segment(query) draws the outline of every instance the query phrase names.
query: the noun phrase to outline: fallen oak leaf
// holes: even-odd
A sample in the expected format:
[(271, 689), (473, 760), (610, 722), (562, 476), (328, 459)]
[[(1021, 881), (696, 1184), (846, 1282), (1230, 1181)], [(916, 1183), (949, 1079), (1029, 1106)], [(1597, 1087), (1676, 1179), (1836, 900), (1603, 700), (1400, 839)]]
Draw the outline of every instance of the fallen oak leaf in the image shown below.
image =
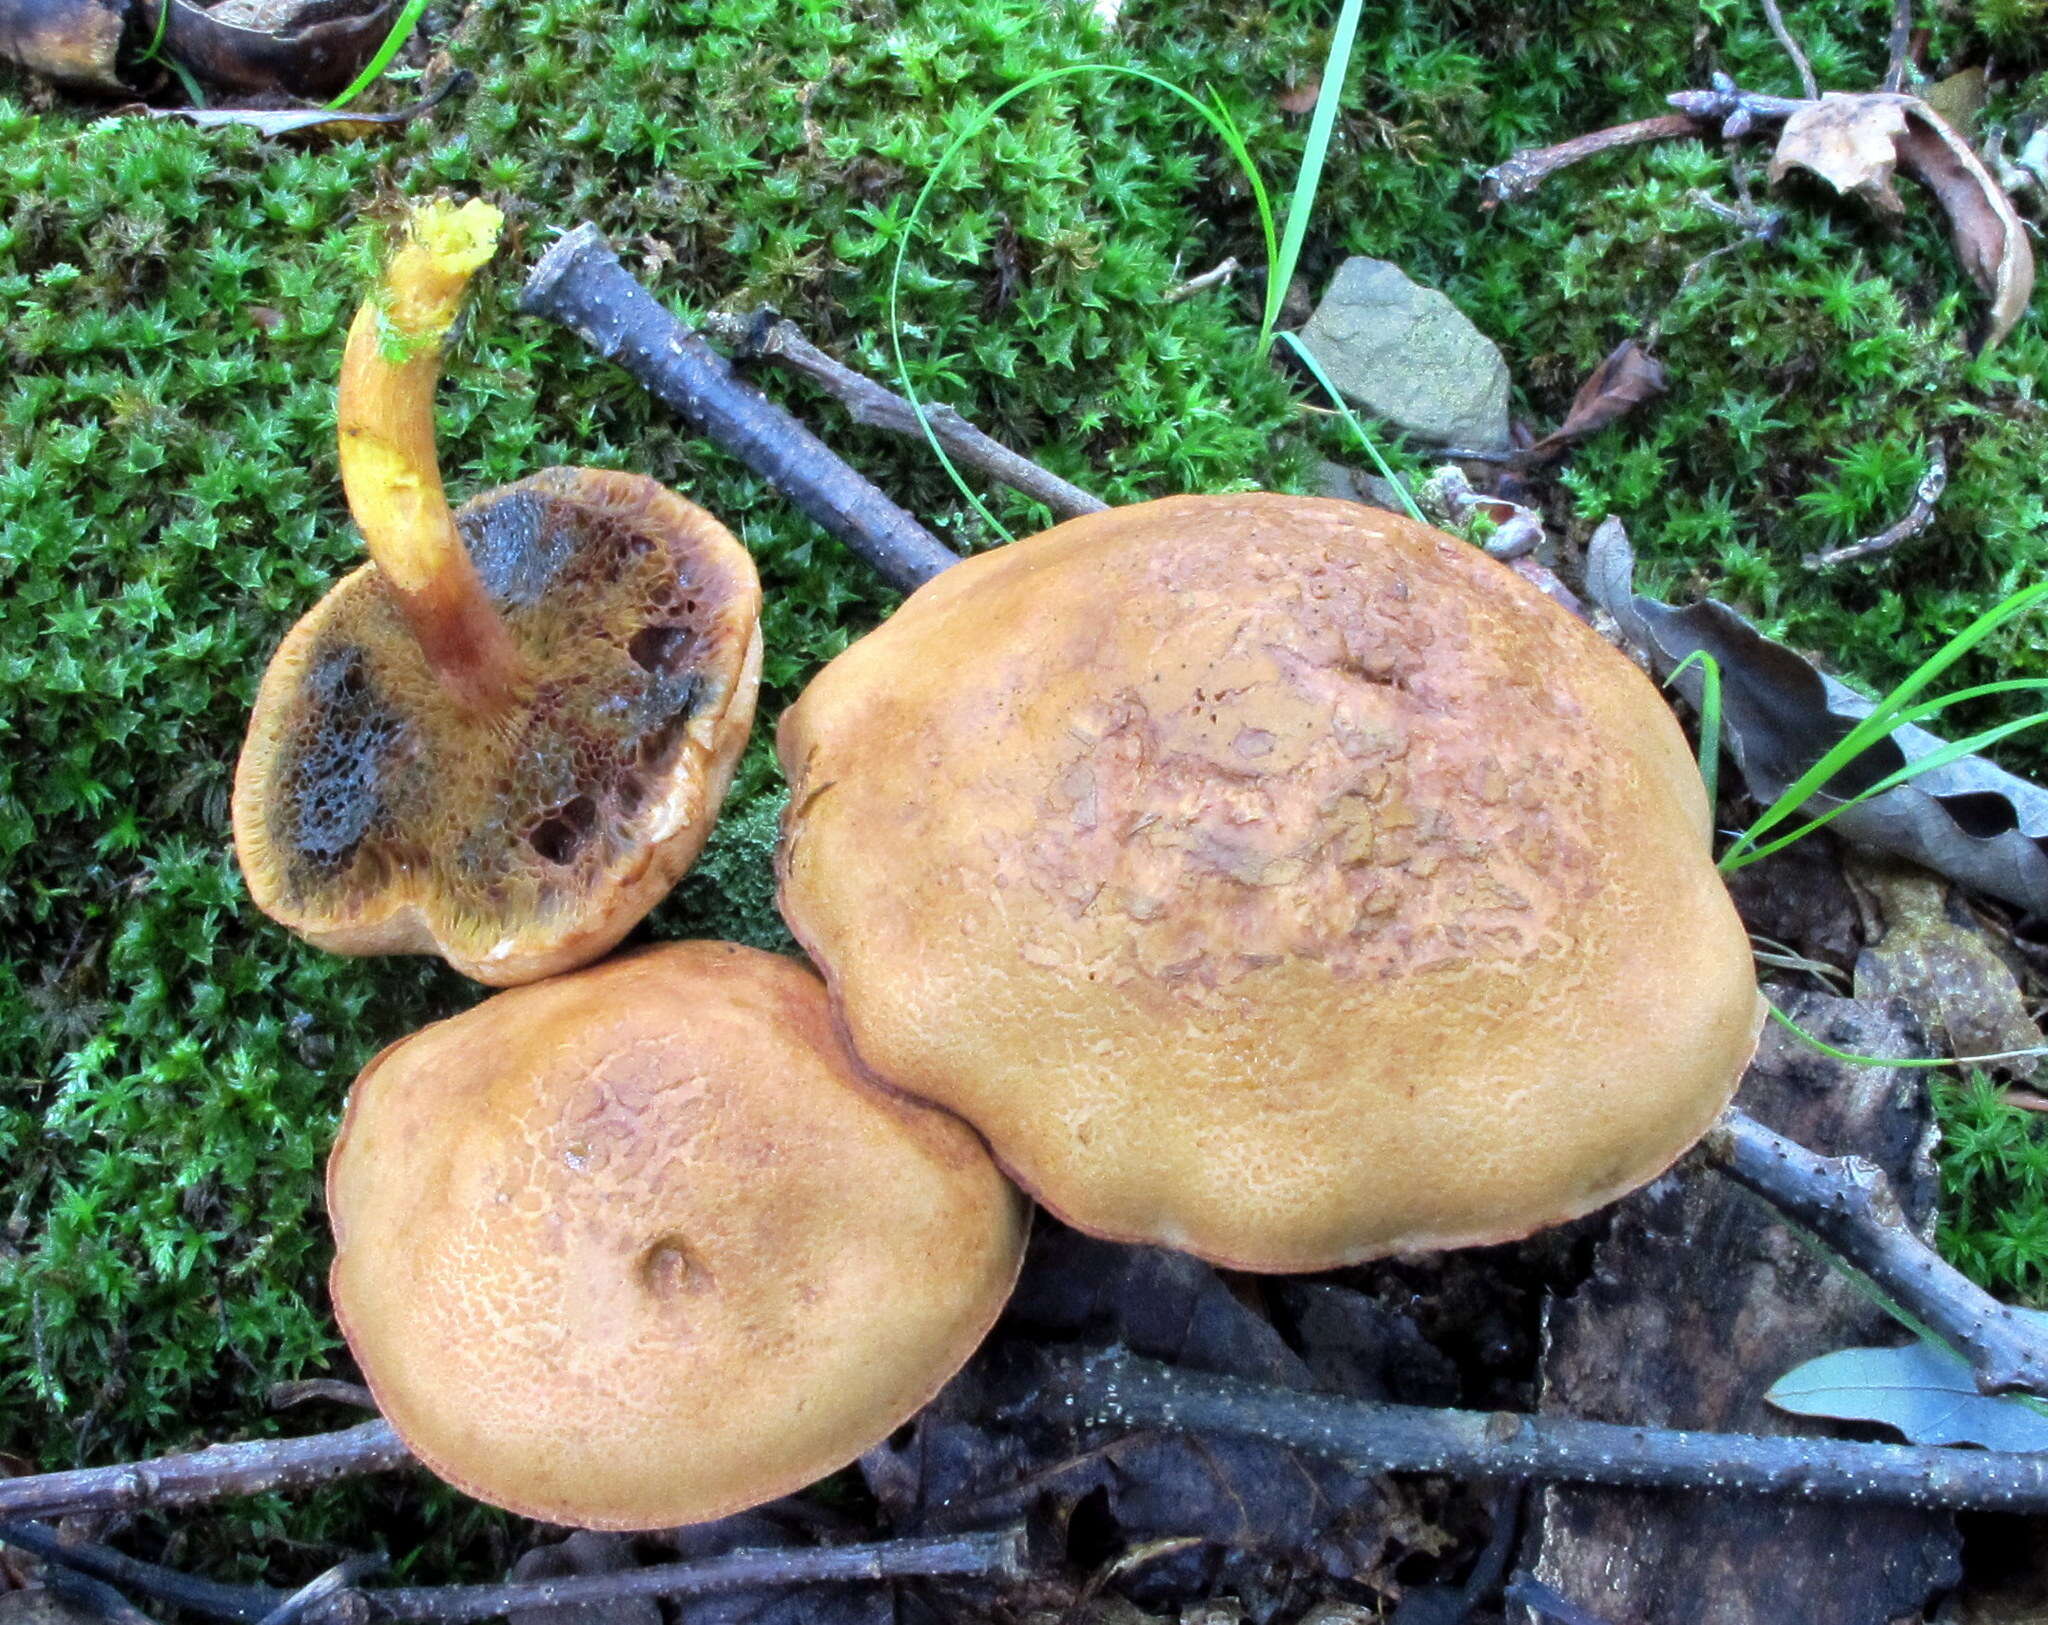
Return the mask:
[[(387, 37), (401, 0), (308, 0), (303, 4), (290, 4), (265, 17), (263, 26), (245, 26), (185, 0), (168, 0), (160, 53), (210, 84), (251, 93), (279, 92), (297, 97), (326, 98), (346, 87)], [(157, 0), (140, 0), (142, 15), (154, 20)]]
[(1664, 366), (1632, 337), (1611, 350), (1581, 384), (1562, 425), (1520, 454), (1523, 463), (1534, 464), (1549, 460), (1574, 443), (1606, 427), (1666, 392), (1668, 385)]
[[(1724, 744), (1755, 799), (1766, 805), (1794, 783), (1873, 709), (1872, 702), (1822, 672), (1793, 649), (1766, 637), (1734, 609), (1713, 599), (1678, 608), (1634, 593), (1632, 554), (1622, 525), (1611, 517), (1600, 526), (1587, 547), (1587, 592), (1649, 656), (1658, 677), (1668, 677), (1696, 651), (1712, 656), (1720, 671)], [(1968, 754), (1838, 813), (1829, 826), (1845, 838), (1904, 856), (1957, 882), (2037, 913), (2048, 913), (2048, 791), (2007, 772), (1980, 756)], [(1945, 740), (1907, 724), (1853, 762), (1832, 787), (1848, 796), (1943, 748)], [(1701, 699), (1702, 672), (1697, 661), (1672, 684), (1696, 708)], [(1810, 817), (1838, 804), (1834, 796), (1812, 797), (1804, 810)]]
[(2035, 273), (2033, 254), (2022, 222), (2001, 188), (1960, 135), (1923, 100), (1902, 93), (1831, 93), (1791, 114), (1785, 122), (1768, 174), (1775, 184), (1796, 168), (1809, 171), (1845, 194), (1857, 195), (1885, 214), (1898, 217), (1905, 209), (1893, 183), (1895, 170), (1902, 167), (1933, 192), (1947, 214), (1959, 263), (1991, 303), (1977, 350), (1987, 353), (2012, 331), (2031, 298)]

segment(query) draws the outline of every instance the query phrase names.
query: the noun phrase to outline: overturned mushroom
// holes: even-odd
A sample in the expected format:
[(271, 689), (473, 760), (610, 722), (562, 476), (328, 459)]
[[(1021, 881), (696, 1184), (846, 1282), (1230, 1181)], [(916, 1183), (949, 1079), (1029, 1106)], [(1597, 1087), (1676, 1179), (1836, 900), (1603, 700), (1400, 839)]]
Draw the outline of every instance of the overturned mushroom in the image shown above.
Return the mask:
[(1650, 682), (1585, 627), (1479, 551), (1405, 520), (1350, 504), (1270, 496), (1180, 497), (1086, 517), (945, 571), (822, 673), (783, 720), (778, 746), (793, 789), (781, 861), (784, 915), (826, 973), (854, 1049), (880, 1079), (965, 1115), (1024, 1186), (1077, 1227), (1116, 1239), (1165, 1243), (1241, 1268), (1307, 1271), (1397, 1251), (1501, 1241), (1591, 1210), (1653, 1177), (1702, 1134), (1732, 1095), (1763, 1016), (1745, 936), (1710, 860), (1708, 808), (1682, 733)]
[(358, 1078), (328, 1173), (335, 1311), (381, 1408), (419, 1458), (461, 1489), (529, 1516), (582, 1527), (649, 1528), (710, 1519), (800, 1488), (872, 1447), (923, 1405), (971, 1353), (1005, 1302), (1020, 1265), (1028, 1208), (961, 1122), (863, 1082), (834, 1030), (823, 986), (797, 962), (754, 950), (705, 942), (661, 946), (495, 998), (385, 1049)]
[(342, 477), (373, 562), (346, 578), (286, 636), (265, 676), (235, 779), (236, 851), (257, 906), (317, 945), (342, 953), (438, 952), (464, 974), (502, 986), (592, 961), (618, 942), (690, 866), (708, 834), (751, 726), (761, 658), (758, 579), (745, 549), (710, 515), (641, 475), (551, 468), (449, 512), (434, 455), (433, 398), (442, 348), (469, 279), (495, 247), (498, 212), (478, 202), (422, 206), (387, 269), (383, 301), (366, 303), (349, 334), (338, 407)]

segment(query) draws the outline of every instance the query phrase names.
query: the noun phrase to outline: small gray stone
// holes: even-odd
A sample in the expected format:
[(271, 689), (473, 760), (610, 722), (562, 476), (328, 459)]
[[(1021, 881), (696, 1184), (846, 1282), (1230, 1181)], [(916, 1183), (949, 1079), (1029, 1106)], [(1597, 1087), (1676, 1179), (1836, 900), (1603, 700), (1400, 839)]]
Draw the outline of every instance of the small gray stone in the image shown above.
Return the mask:
[(1509, 374), (1498, 349), (1441, 292), (1417, 284), (1391, 262), (1354, 256), (1343, 263), (1299, 338), (1348, 401), (1426, 442), (1500, 452), (1509, 448)]
[(1384, 478), (1325, 459), (1318, 459), (1315, 465), (1315, 490), (1317, 495), (1337, 500), (1351, 501), (1401, 514), (1407, 511), (1394, 484)]

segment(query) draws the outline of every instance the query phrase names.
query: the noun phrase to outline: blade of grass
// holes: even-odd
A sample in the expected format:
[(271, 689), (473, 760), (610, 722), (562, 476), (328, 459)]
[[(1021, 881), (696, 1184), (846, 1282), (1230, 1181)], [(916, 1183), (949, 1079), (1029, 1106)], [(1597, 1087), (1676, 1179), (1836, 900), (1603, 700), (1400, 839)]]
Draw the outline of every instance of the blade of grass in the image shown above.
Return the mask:
[(1872, 712), (1792, 785), (1740, 836), (1722, 860), (1724, 866), (1753, 846), (1771, 829), (1788, 819), (1848, 764), (1895, 729), (1908, 706), (1932, 682), (1991, 633), (2048, 597), (2048, 580), (2009, 596), (1950, 640), (1887, 695)]
[(990, 528), (1006, 542), (1013, 538), (960, 473), (933, 430), (910, 376), (903, 349), (900, 310), (900, 285), (907, 254), (932, 193), (961, 151), (988, 127), (1002, 108), (1021, 96), (1053, 82), (1085, 74), (1100, 73), (1136, 79), (1168, 93), (1192, 109), (1220, 139), (1244, 173), (1251, 188), (1270, 255), (1277, 233), (1269, 195), (1239, 128), (1219, 99), (1205, 101), (1170, 81), (1142, 69), (1111, 63), (1082, 63), (1043, 71), (1031, 76), (987, 103), (947, 146), (918, 191), (893, 258), (888, 287), (888, 320), (898, 390), (913, 407), (928, 444), (950, 479)]
[(1698, 760), (1698, 769), (1705, 791), (1710, 816), (1718, 801), (1718, 780), (1722, 725), (1722, 690), (1720, 664), (1706, 650), (1696, 650), (1677, 665), (1664, 681), (1667, 688), (1697, 662), (1702, 671)]
[(1385, 480), (1393, 486), (1409, 516), (1419, 522), (1425, 522), (1424, 517), (1404, 483), (1388, 463), (1374, 440), (1313, 355), (1292, 332), (1282, 335), (1315, 380), (1323, 389)]
[(1271, 349), (1279, 317), (1303, 246), (1332, 135), (1362, 9), (1362, 0), (1344, 0), (1333, 35), (1285, 222), (1279, 253), (1269, 259), (1265, 304), (1258, 348), (1262, 356)]
[(381, 44), (354, 80), (338, 95), (325, 105), (329, 110), (337, 110), (344, 107), (380, 78), (410, 38), (426, 8), (427, 0), (407, 0)]
[(2048, 1055), (2048, 1046), (1987, 1054), (1947, 1058), (1901, 1058), (1861, 1055), (1836, 1048), (1805, 1029), (1766, 1000), (1768, 1014), (1810, 1047), (1834, 1059), (1857, 1065), (1927, 1069), (1962, 1067), (2003, 1060)]
[(1852, 808), (1961, 757), (1985, 749), (2025, 729), (2048, 721), (2048, 712), (2040, 712), (1946, 745), (1909, 763), (1882, 780), (1772, 841), (1740, 850), (1731, 849), (1716, 866), (1722, 874), (1729, 874), (1782, 850)]

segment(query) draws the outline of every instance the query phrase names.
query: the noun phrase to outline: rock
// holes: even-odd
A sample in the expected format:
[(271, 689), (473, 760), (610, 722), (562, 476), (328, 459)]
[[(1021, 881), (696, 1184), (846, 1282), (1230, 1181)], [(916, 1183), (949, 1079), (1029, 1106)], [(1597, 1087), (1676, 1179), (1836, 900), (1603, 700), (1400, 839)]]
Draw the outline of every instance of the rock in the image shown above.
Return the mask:
[(1439, 291), (1419, 285), (1392, 263), (1354, 256), (1343, 263), (1299, 338), (1347, 400), (1424, 441), (1497, 453), (1509, 449), (1509, 374), (1498, 349)]
[(1314, 489), (1316, 495), (1337, 500), (1351, 501), (1401, 514), (1407, 513), (1398, 490), (1390, 480), (1325, 459), (1318, 459), (1314, 467)]

